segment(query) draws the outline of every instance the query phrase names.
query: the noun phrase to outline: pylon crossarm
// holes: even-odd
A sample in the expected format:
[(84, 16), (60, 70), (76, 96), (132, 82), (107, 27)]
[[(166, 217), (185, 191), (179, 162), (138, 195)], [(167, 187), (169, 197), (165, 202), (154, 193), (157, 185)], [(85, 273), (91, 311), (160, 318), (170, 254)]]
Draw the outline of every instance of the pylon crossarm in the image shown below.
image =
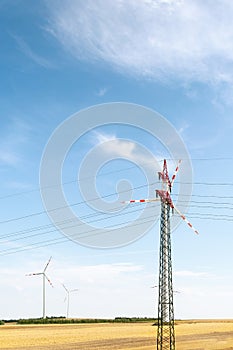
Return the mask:
[(179, 170), (179, 166), (181, 162), (181, 160), (179, 160), (176, 168), (174, 173), (172, 177), (171, 184), (171, 189), (173, 185), (177, 174)]
[(187, 224), (196, 234), (200, 234), (199, 233), (194, 227), (187, 219), (174, 205), (174, 209), (179, 215)]
[(156, 190), (156, 196), (159, 197), (160, 197), (161, 201), (168, 204), (173, 210), (174, 206), (174, 205), (170, 196), (169, 192), (164, 190)]
[(147, 203), (160, 201), (160, 199), (156, 198), (152, 198), (150, 199), (139, 199), (133, 200), (125, 201), (121, 202), (125, 204), (134, 203)]

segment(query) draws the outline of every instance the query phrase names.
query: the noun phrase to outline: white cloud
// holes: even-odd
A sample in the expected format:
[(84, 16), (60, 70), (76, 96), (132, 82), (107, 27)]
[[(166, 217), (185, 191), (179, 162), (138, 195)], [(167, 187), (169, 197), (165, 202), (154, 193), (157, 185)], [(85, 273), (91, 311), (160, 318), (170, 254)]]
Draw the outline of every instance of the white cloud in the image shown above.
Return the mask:
[(107, 93), (108, 89), (106, 88), (100, 88), (96, 94), (98, 97), (102, 97)]
[[(155, 316), (154, 304), (157, 304), (158, 288), (150, 288), (157, 283), (157, 275), (151, 269), (135, 261), (129, 262), (121, 258), (103, 263), (81, 263), (83, 256), (76, 253), (76, 257), (63, 257), (59, 254), (57, 258), (53, 258), (47, 270), (47, 274), (54, 285), (53, 289), (46, 283), (46, 315), (65, 315), (66, 307), (64, 300), (66, 294), (61, 284), (64, 283), (68, 289), (79, 289), (78, 293), (73, 294), (70, 300), (70, 317), (105, 317), (128, 316)], [(3, 265), (0, 269), (1, 278), (0, 282), (1, 294), (1, 317), (5, 319), (36, 317), (40, 317), (42, 313), (42, 276), (25, 276), (25, 274), (42, 271), (49, 257), (47, 253), (41, 251), (29, 259), (22, 255), (19, 259), (8, 261), (3, 259)], [(211, 279), (206, 277), (214, 277), (210, 273), (197, 270), (184, 270), (178, 271), (177, 285), (174, 289), (180, 292), (175, 294), (176, 312), (176, 318), (201, 318), (212, 317), (225, 318), (233, 312), (232, 307), (228, 301), (232, 294), (233, 288), (231, 279), (226, 273), (225, 278), (221, 274)], [(96, 251), (92, 250), (92, 258)], [(197, 281), (201, 278), (201, 283)], [(185, 278), (190, 276), (194, 278)]]
[(79, 2), (72, 0), (50, 2), (50, 16), (48, 29), (66, 49), (79, 59), (93, 61), (103, 61), (124, 72), (144, 77), (160, 79), (178, 79), (182, 81), (197, 81), (214, 85), (220, 83), (230, 84), (233, 80), (233, 24), (232, 20), (233, 12), (233, 3), (226, 0), (216, 0), (213, 7), (213, 2), (209, 0), (204, 1), (198, 0), (143, 0), (137, 1), (131, 0), (125, 1), (121, 0), (111, 1), (102, 0)]
[[(140, 304), (137, 300), (141, 298), (141, 291), (144, 287), (147, 294), (151, 293), (150, 289), (144, 286), (148, 284), (143, 265), (126, 262), (93, 264), (87, 265), (75, 264), (64, 261), (60, 262), (60, 256), (58, 262), (53, 258), (47, 270), (47, 275), (54, 285), (54, 288), (50, 288), (49, 284), (46, 284), (46, 311), (48, 315), (58, 315), (65, 314), (66, 306), (64, 303), (65, 292), (61, 284), (64, 283), (68, 289), (79, 288), (78, 294), (72, 296), (70, 314), (74, 317), (114, 317), (120, 315), (135, 315), (139, 312), (144, 314), (145, 303), (147, 311), (153, 308), (147, 304), (151, 301), (146, 298)], [(43, 260), (35, 260), (25, 261), (19, 266), (3, 267), (0, 269), (1, 277), (0, 286), (2, 293), (2, 300), (8, 301), (1, 304), (1, 312), (2, 318), (36, 317), (41, 316), (42, 310), (42, 276), (25, 276), (25, 274), (42, 271), (45, 265), (47, 257)]]
[(71, 275), (75, 275), (79, 276), (80, 283), (93, 284), (107, 285), (111, 282), (114, 283), (115, 279), (127, 273), (133, 273), (142, 271), (143, 267), (139, 265), (135, 265), (130, 263), (120, 263), (116, 264), (103, 264), (95, 265), (79, 266), (71, 268), (67, 271), (64, 270), (62, 268), (57, 271), (58, 280), (59, 279), (64, 281), (64, 275), (66, 279), (70, 277), (67, 276), (67, 272)]
[(116, 140), (117, 139), (115, 135), (113, 134), (109, 134), (101, 132), (96, 131), (92, 131), (93, 139), (94, 144), (97, 144), (107, 142), (112, 140)]
[(182, 126), (178, 129), (178, 133), (181, 135), (185, 133), (184, 132), (188, 129), (189, 129), (190, 125), (186, 122), (184, 122)]
[(150, 166), (154, 168), (155, 158), (152, 153), (148, 150), (144, 149), (141, 145), (131, 140), (127, 140), (115, 137), (116, 135), (104, 133), (94, 131), (92, 132), (93, 140), (94, 144), (102, 144), (101, 152), (105, 153), (117, 158), (117, 157), (127, 159), (138, 164), (147, 164), (150, 168)]
[(180, 271), (175, 271), (174, 274), (175, 276), (184, 277), (208, 277), (213, 276), (205, 272), (195, 271), (186, 270), (182, 270)]
[(10, 123), (1, 129), (0, 136), (0, 165), (16, 166), (24, 159), (20, 153), (21, 148), (29, 141), (29, 133), (31, 129), (30, 126), (23, 122), (18, 119), (13, 119)]
[(12, 36), (15, 40), (19, 48), (23, 53), (26, 56), (36, 63), (44, 68), (54, 68), (54, 66), (50, 61), (38, 54), (34, 52), (24, 39), (16, 35), (12, 35)]
[(131, 141), (118, 139), (116, 139), (111, 142), (107, 144), (109, 145), (104, 145), (103, 143), (103, 151), (108, 153), (116, 157), (121, 157), (130, 159), (133, 161), (138, 160), (138, 156), (140, 156), (136, 153), (136, 149), (137, 147), (135, 143)]
[(19, 156), (13, 152), (7, 151), (0, 150), (0, 165), (1, 163), (12, 166), (17, 165), (20, 161), (21, 160)]
[[(103, 144), (101, 148), (101, 152), (102, 151), (116, 157), (121, 157), (125, 158), (132, 159), (132, 161), (135, 156), (134, 153), (135, 152), (136, 144), (130, 141), (126, 140), (118, 139), (116, 135), (93, 131), (92, 135), (94, 135), (94, 139), (93, 139), (95, 144)], [(109, 141), (113, 141), (114, 142), (109, 142)]]
[(19, 152), (20, 147), (27, 142), (27, 136), (28, 130), (23, 126), (19, 124), (17, 120), (13, 121), (13, 123), (12, 121), (6, 129), (3, 128), (1, 134), (0, 132), (1, 137), (0, 146), (0, 165), (15, 166), (22, 162), (22, 158)]

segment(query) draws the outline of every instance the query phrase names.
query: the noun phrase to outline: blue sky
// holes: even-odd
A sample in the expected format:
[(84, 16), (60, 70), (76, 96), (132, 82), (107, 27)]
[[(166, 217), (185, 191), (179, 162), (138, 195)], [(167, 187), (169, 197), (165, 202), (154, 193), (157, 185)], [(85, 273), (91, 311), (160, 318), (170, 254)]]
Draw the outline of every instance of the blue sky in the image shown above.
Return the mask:
[[(1, 244), (0, 255), (1, 289), (0, 318), (38, 317), (42, 312), (42, 282), (39, 277), (25, 277), (27, 273), (41, 271), (51, 255), (48, 274), (54, 285), (54, 290), (47, 285), (47, 315), (65, 315), (63, 282), (70, 289), (79, 288), (79, 292), (72, 295), (70, 315), (76, 317), (157, 316), (157, 290), (149, 288), (157, 283), (158, 265), (159, 223), (153, 221), (154, 210), (159, 210), (158, 205), (150, 206), (146, 212), (153, 226), (143, 237), (121, 248), (98, 249), (82, 246), (69, 240), (53, 226), (42, 203), (39, 178), (41, 159), (46, 145), (55, 129), (72, 115), (92, 106), (105, 103), (122, 102), (138, 104), (156, 111), (171, 123), (186, 146), (192, 161), (193, 187), (189, 209), (185, 213), (201, 234), (197, 237), (182, 221), (172, 236), (174, 289), (182, 292), (175, 295), (175, 318), (232, 318), (233, 308), (228, 302), (233, 294), (232, 263), (232, 211), (233, 185), (232, 181), (233, 77), (233, 27), (232, 23), (233, 5), (228, 1), (215, 1), (214, 8), (211, 1), (154, 0), (126, 1), (58, 1), (1, 0), (0, 5), (1, 79), (0, 110)], [(106, 214), (83, 203), (72, 207), (76, 215), (87, 222), (92, 220), (93, 229), (121, 225), (137, 217), (144, 207), (135, 206), (121, 211), (116, 186), (119, 181), (127, 180), (134, 189), (132, 196), (138, 199), (148, 195), (147, 178), (136, 165), (142, 165), (154, 180), (150, 182), (149, 195), (158, 187), (157, 170), (164, 156), (169, 157), (168, 146), (146, 132), (131, 126), (112, 124), (91, 129), (75, 143), (67, 154), (62, 175), (64, 193), (69, 204), (85, 201), (81, 192), (85, 190), (85, 196), (93, 197), (88, 191), (96, 180), (97, 192), (101, 197), (107, 196)], [(99, 161), (103, 155), (112, 160), (106, 163), (96, 176), (84, 171), (82, 181), (77, 182), (79, 168), (92, 149), (97, 151)], [(182, 174), (186, 172), (184, 159), (174, 189), (174, 201), (176, 201)], [(157, 166), (142, 152), (142, 145), (157, 159)], [(109, 215), (108, 206), (117, 207), (118, 216)], [(174, 171), (176, 161), (169, 161), (170, 171)], [(85, 129), (87, 122), (82, 120), (81, 126)]]

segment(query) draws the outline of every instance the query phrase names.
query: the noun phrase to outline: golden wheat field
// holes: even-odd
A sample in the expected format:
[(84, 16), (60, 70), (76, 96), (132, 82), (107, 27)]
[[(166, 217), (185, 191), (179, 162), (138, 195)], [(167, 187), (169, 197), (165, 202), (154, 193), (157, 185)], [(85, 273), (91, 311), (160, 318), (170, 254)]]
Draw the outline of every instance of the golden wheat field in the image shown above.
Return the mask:
[[(110, 350), (116, 349), (139, 350), (151, 350), (156, 348), (156, 328), (149, 323), (134, 323), (132, 324), (80, 324), (72, 325), (68, 324), (64, 325), (16, 325), (12, 324), (6, 325), (0, 327), (0, 349), (29, 350), (73, 350), (77, 349), (84, 350), (95, 350), (99, 349)], [(233, 349), (233, 320), (220, 321), (181, 321), (176, 323), (176, 350), (218, 350), (223, 349), (228, 350)]]

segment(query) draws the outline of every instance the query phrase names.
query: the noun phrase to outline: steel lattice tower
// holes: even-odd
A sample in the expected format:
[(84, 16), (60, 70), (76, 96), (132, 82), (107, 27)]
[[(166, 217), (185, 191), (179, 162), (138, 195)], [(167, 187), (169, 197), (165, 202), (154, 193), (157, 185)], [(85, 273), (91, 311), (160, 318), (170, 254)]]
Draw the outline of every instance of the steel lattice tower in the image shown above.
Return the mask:
[(174, 319), (173, 296), (172, 268), (171, 249), (170, 215), (170, 211), (176, 211), (180, 216), (197, 235), (199, 233), (186, 218), (174, 205), (170, 195), (175, 178), (179, 168), (180, 160), (170, 181), (168, 173), (166, 160), (164, 160), (162, 172), (157, 173), (162, 181), (162, 190), (156, 190), (156, 198), (146, 199), (139, 199), (127, 201), (123, 203), (146, 203), (160, 201), (161, 203), (160, 237), (160, 246), (159, 269), (159, 287), (158, 310), (157, 346), (157, 350), (175, 350), (175, 340)]
[(161, 219), (160, 226), (161, 224), (160, 235), (160, 247), (159, 270), (159, 287), (158, 310), (158, 317), (157, 340), (157, 350), (174, 350), (175, 348), (174, 316), (173, 299), (172, 269), (171, 248), (170, 223), (170, 205), (165, 202), (161, 202)]
[(174, 312), (173, 301), (172, 267), (171, 250), (170, 214), (170, 209), (174, 210), (174, 206), (170, 196), (171, 188), (178, 170), (178, 166), (175, 173), (172, 178), (172, 183), (169, 178), (166, 161), (164, 159), (163, 171), (159, 173), (159, 177), (162, 181), (162, 190), (156, 190), (156, 196), (160, 197), (161, 203), (160, 237), (160, 247), (159, 270), (159, 287), (158, 310), (157, 348), (157, 350), (174, 350), (175, 348)]

